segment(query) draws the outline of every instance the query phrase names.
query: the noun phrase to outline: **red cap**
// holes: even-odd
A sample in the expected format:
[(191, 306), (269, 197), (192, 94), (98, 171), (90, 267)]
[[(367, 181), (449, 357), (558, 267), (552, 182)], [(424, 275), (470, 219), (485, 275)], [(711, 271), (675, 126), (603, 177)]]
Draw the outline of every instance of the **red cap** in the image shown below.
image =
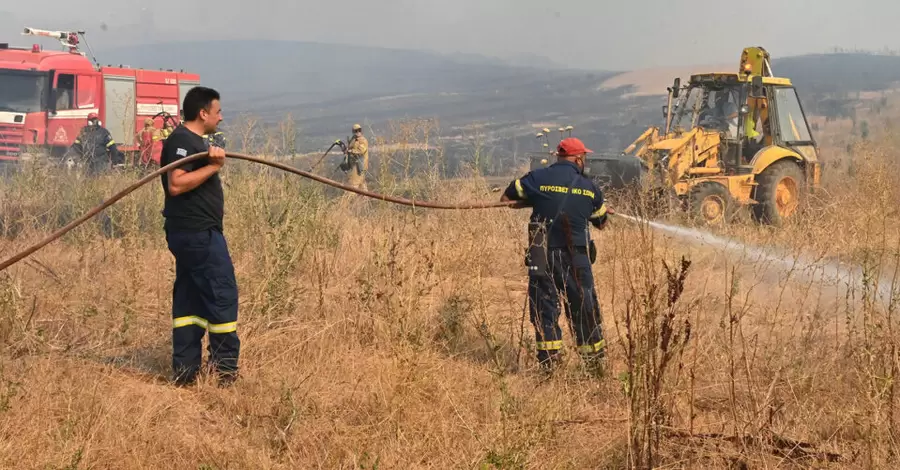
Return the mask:
[(93, 112), (92, 112), (88, 114), (87, 118), (88, 120), (97, 119), (99, 118), (97, 113)]
[(573, 137), (569, 137), (560, 142), (557, 148), (557, 155), (561, 157), (572, 156), (593, 152), (592, 150), (587, 148), (581, 140)]

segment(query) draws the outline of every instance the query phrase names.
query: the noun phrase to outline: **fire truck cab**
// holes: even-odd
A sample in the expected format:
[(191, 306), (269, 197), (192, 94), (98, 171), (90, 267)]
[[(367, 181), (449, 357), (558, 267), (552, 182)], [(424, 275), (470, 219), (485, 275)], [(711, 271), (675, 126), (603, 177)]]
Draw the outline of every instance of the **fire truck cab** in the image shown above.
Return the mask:
[[(157, 129), (162, 128), (167, 114), (177, 119), (183, 99), (189, 89), (200, 84), (199, 75), (173, 71), (134, 69), (127, 66), (96, 66), (77, 48), (78, 38), (77, 33), (26, 29), (23, 34), (56, 38), (69, 50), (45, 51), (38, 43), (29, 48), (15, 48), (0, 42), (0, 160), (14, 161), (36, 153), (48, 153), (53, 157), (61, 157), (72, 144), (91, 113), (97, 113), (103, 126), (108, 129), (120, 150), (137, 153), (141, 150), (141, 131), (147, 118), (152, 118)], [(151, 159), (158, 163), (162, 143), (156, 140), (150, 149)]]

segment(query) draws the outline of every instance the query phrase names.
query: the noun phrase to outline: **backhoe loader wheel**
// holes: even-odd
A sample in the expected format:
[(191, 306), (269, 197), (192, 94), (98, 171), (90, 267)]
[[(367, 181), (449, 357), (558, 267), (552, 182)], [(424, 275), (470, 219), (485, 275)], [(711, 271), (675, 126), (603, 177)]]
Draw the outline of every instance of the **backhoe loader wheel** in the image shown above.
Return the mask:
[(724, 185), (714, 182), (705, 182), (699, 184), (693, 188), (688, 199), (689, 211), (691, 218), (698, 222), (708, 225), (720, 225), (730, 221), (734, 214), (735, 202)]
[(791, 160), (781, 160), (771, 165), (760, 173), (756, 178), (757, 183), (754, 198), (758, 203), (754, 205), (752, 211), (754, 219), (758, 222), (771, 225), (779, 226), (795, 213), (805, 195), (804, 175), (798, 164)]

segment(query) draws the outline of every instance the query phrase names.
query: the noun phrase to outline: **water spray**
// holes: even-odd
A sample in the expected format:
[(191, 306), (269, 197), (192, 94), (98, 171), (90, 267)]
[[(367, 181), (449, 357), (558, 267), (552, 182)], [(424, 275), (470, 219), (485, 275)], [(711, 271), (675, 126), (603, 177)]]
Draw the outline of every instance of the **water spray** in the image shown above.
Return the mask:
[[(696, 229), (666, 224), (620, 213), (609, 210), (608, 213), (634, 223), (645, 224), (652, 229), (669, 234), (673, 236), (689, 242), (718, 247), (728, 251), (745, 253), (751, 257), (745, 263), (753, 264), (766, 262), (776, 265), (787, 271), (800, 267), (810, 279), (814, 278), (812, 271), (818, 271), (821, 275), (821, 280), (849, 286), (865, 282), (865, 274), (859, 266), (846, 267), (834, 262), (822, 262), (800, 255), (795, 255), (783, 250), (779, 252), (773, 253), (736, 240), (720, 237), (708, 232)], [(875, 295), (885, 301), (885, 306), (889, 306), (897, 295), (898, 286), (888, 279), (878, 278), (875, 287)]]

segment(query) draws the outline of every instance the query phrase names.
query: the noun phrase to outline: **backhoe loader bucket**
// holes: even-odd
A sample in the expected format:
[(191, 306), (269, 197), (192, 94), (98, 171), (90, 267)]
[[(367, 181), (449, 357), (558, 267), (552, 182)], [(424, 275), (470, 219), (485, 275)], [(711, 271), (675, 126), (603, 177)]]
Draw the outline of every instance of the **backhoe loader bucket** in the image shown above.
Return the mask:
[(636, 187), (640, 186), (647, 169), (643, 161), (633, 156), (610, 154), (612, 155), (594, 155), (589, 157), (585, 164), (589, 167), (588, 175), (601, 190), (612, 190), (624, 189), (631, 186)]

